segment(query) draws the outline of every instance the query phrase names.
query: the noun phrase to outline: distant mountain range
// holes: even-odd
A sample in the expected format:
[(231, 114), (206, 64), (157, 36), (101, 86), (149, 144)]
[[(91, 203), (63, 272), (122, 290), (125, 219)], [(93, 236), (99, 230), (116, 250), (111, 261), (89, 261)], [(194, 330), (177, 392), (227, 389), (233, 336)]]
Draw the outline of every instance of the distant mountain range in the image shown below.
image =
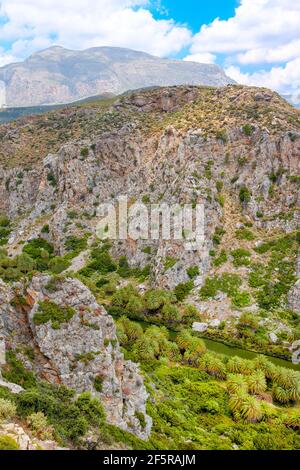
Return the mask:
[(82, 51), (69, 50), (59, 46), (55, 46), (39, 52), (35, 53), (23, 62), (6, 65), (0, 69), (0, 107), (21, 107), (62, 104), (84, 99), (90, 96), (109, 94), (117, 95), (129, 90), (155, 86), (167, 86), (188, 84), (193, 85), (200, 85), (223, 86), (227, 84), (234, 83), (219, 66), (215, 65), (189, 62), (178, 60), (162, 59), (145, 53), (122, 48), (108, 47), (93, 48)]

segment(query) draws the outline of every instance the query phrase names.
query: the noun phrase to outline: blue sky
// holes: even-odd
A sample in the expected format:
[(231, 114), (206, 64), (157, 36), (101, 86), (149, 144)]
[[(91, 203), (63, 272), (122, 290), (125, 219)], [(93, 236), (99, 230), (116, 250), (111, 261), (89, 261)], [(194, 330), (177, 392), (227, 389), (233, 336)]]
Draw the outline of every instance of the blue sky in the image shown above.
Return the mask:
[[(154, 16), (157, 17), (173, 18), (176, 22), (186, 23), (194, 33), (198, 32), (202, 25), (211, 23), (215, 18), (219, 17), (222, 19), (227, 19), (234, 15), (234, 11), (239, 2), (236, 0), (224, 0), (206, 1), (202, 2), (198, 0), (186, 0), (184, 1), (164, 0), (161, 2), (161, 13), (154, 10)], [(164, 9), (166, 13), (162, 13)]]
[(281, 92), (300, 96), (300, 1), (294, 0), (182, 0), (0, 0), (0, 66), (15, 61), (22, 61), (34, 52), (56, 44), (72, 49), (82, 49), (98, 46), (113, 46), (126, 47), (147, 52), (159, 56), (208, 63), (215, 63), (223, 67), (227, 74), (239, 82), (251, 85), (266, 86)]

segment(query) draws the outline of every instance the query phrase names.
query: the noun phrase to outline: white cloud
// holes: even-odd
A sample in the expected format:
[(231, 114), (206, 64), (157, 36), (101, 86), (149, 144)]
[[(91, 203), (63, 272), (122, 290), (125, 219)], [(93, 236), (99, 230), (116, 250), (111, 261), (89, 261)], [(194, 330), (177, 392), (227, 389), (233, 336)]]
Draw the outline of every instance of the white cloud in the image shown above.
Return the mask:
[(198, 62), (200, 63), (211, 64), (215, 63), (216, 57), (215, 55), (208, 52), (202, 52), (204, 53), (191, 54), (184, 58), (184, 61)]
[[(225, 20), (215, 19), (211, 24), (202, 26), (199, 33), (194, 36), (190, 52), (191, 56), (201, 54), (225, 54), (226, 73), (239, 82), (244, 84), (270, 87), (282, 93), (292, 93), (300, 91), (300, 0), (240, 0), (240, 5), (236, 8), (234, 17)], [(243, 68), (249, 66), (258, 70), (252, 73), (244, 72)]]
[(18, 60), (18, 58), (10, 54), (2, 53), (1, 52), (0, 59), (0, 67), (4, 66), (11, 63), (19, 61)]
[(4, 25), (0, 26), (0, 40), (10, 41), (12, 45), (10, 53), (20, 58), (28, 56), (32, 52), (55, 43), (73, 49), (83, 49), (102, 45), (126, 47), (144, 51), (161, 56), (165, 56), (175, 54), (191, 43), (191, 33), (187, 27), (175, 24), (173, 20), (156, 20), (146, 7), (152, 2), (145, 0), (22, 0), (2, 0), (0, 7), (0, 15), (7, 20)]
[[(265, 61), (265, 54), (269, 55), (268, 60), (275, 62), (293, 58), (299, 54), (299, 35), (300, 13), (300, 2), (288, 0), (241, 0), (241, 4), (235, 11), (235, 16), (226, 20), (215, 19), (210, 25), (203, 25), (199, 33), (194, 36), (191, 53), (199, 53), (204, 52), (234, 54), (241, 54), (239, 57), (243, 60), (243, 63), (247, 63), (247, 56), (242, 54), (247, 53), (250, 61), (249, 63), (253, 63), (253, 58), (260, 60)], [(274, 55), (274, 49), (276, 49), (276, 54)]]

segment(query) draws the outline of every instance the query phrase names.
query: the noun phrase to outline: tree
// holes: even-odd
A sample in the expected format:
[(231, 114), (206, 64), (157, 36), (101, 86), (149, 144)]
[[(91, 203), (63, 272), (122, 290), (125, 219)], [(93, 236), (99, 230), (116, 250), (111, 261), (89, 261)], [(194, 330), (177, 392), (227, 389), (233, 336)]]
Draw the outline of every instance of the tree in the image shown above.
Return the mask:
[(250, 423), (255, 423), (261, 421), (263, 417), (263, 411), (260, 402), (243, 391), (239, 391), (230, 397), (229, 406), (236, 420), (237, 419), (242, 419)]
[(235, 394), (239, 391), (242, 391), (246, 393), (248, 392), (248, 384), (245, 378), (242, 374), (231, 374), (228, 376), (227, 387), (227, 388), (230, 394)]
[(117, 332), (119, 340), (123, 346), (130, 346), (136, 341), (142, 338), (143, 334), (143, 329), (138, 323), (130, 321), (126, 316), (122, 316), (122, 317), (118, 319), (116, 323), (117, 327)]
[(144, 299), (146, 308), (151, 311), (155, 311), (160, 309), (162, 307), (167, 303), (172, 303), (176, 302), (176, 298), (174, 294), (173, 293), (158, 289), (154, 289), (145, 293)]

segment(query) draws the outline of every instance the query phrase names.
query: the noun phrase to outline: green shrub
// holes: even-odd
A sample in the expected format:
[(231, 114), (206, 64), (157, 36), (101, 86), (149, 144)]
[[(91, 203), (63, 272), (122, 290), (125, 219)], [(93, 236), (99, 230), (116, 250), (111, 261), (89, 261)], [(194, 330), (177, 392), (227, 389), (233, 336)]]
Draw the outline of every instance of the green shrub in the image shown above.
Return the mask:
[(176, 305), (172, 304), (165, 304), (162, 308), (161, 312), (162, 316), (162, 318), (168, 322), (175, 322), (180, 320), (180, 314), (179, 310)]
[(143, 329), (138, 323), (130, 321), (127, 317), (123, 315), (123, 316), (118, 319), (116, 323), (117, 331), (117, 335), (121, 345), (126, 347), (130, 347), (138, 340), (142, 338), (143, 334)]
[(49, 270), (54, 274), (59, 274), (61, 273), (71, 266), (71, 262), (65, 258), (63, 257), (53, 257), (49, 262)]
[(223, 206), (224, 208), (225, 203), (225, 199), (224, 195), (220, 194), (218, 194), (215, 198), (216, 202), (218, 202), (222, 208)]
[(89, 149), (87, 147), (83, 147), (82, 149), (81, 147), (80, 154), (81, 156), (85, 158), (88, 157), (89, 153)]
[(227, 255), (225, 250), (222, 250), (219, 256), (218, 257), (214, 259), (213, 264), (214, 266), (218, 267), (227, 262)]
[(215, 297), (218, 291), (224, 292), (230, 297), (234, 296), (238, 291), (241, 281), (240, 277), (236, 274), (224, 273), (220, 276), (215, 276), (211, 278), (206, 278), (204, 286), (200, 290), (200, 297), (204, 300), (210, 299)]
[(55, 176), (53, 172), (52, 171), (48, 173), (47, 178), (48, 181), (51, 186), (55, 188), (57, 185), (57, 181)]
[(135, 414), (135, 416), (138, 420), (142, 429), (144, 429), (145, 428), (147, 423), (146, 422), (145, 415), (143, 413), (136, 411)]
[(232, 251), (231, 254), (233, 258), (233, 265), (236, 267), (245, 266), (249, 266), (250, 264), (250, 259), (251, 253), (247, 250), (242, 248), (238, 248), (238, 249)]
[(251, 305), (251, 297), (249, 293), (247, 292), (236, 292), (232, 298), (232, 302), (233, 306), (240, 308), (246, 307)]
[(228, 140), (228, 136), (226, 130), (222, 129), (221, 129), (216, 132), (216, 137), (217, 139), (223, 141), (221, 142), (226, 143)]
[(78, 212), (74, 210), (71, 210), (67, 212), (67, 214), (68, 218), (73, 220), (79, 217), (79, 216)]
[(0, 425), (1, 423), (1, 422), (10, 420), (11, 419), (16, 416), (16, 405), (10, 401), (2, 398), (0, 398)]
[(10, 221), (6, 215), (1, 215), (0, 213), (0, 246), (3, 246), (7, 244), (9, 235), (10, 235), (11, 231), (10, 225)]
[(28, 242), (23, 248), (23, 253), (27, 254), (32, 258), (36, 260), (46, 258), (53, 254), (54, 250), (54, 249), (53, 245), (52, 245), (44, 239), (42, 238), (37, 238)]
[(255, 239), (253, 232), (248, 229), (244, 228), (243, 228), (236, 230), (236, 237), (241, 240), (244, 240), (251, 241)]
[(17, 269), (22, 273), (26, 274), (31, 272), (35, 270), (37, 265), (36, 261), (30, 257), (27, 253), (23, 253), (16, 258), (17, 262)]
[(5, 366), (3, 366), (2, 370), (2, 374), (3, 378), (9, 382), (15, 383), (21, 386), (26, 389), (36, 386), (36, 380), (34, 374), (30, 371), (26, 370), (22, 362), (16, 356), (15, 352), (11, 350), (6, 352), (6, 362)]
[(89, 428), (94, 427), (101, 428), (104, 424), (104, 413), (103, 408), (100, 403), (96, 398), (92, 398), (89, 393), (84, 393), (75, 400), (75, 392), (63, 386), (56, 385), (45, 382), (39, 382), (36, 387), (21, 393), (17, 397), (17, 402), (18, 412), (21, 417), (25, 418), (33, 413), (42, 412), (47, 416), (48, 422), (54, 429), (55, 436), (62, 444), (67, 444), (70, 438), (74, 443), (78, 443), (78, 439), (86, 434)]
[(143, 204), (147, 204), (150, 203), (150, 197), (148, 195), (144, 195), (142, 198), (142, 200)]
[(190, 281), (184, 283), (180, 283), (175, 287), (174, 292), (174, 293), (176, 297), (179, 302), (183, 301), (190, 293), (193, 289), (194, 287), (194, 283), (191, 279)]
[(87, 248), (87, 239), (85, 238), (79, 238), (74, 236), (70, 236), (66, 239), (65, 244), (66, 251), (73, 252), (73, 254), (79, 254), (79, 253)]
[(247, 136), (251, 136), (253, 133), (253, 129), (252, 125), (248, 124), (245, 124), (243, 127), (243, 133)]
[(187, 269), (187, 273), (190, 279), (193, 279), (200, 275), (199, 267), (197, 266), (192, 266)]
[(220, 193), (222, 190), (224, 185), (222, 181), (217, 181), (216, 184), (216, 188), (218, 193)]
[(35, 436), (41, 439), (46, 440), (51, 440), (53, 437), (53, 430), (51, 426), (49, 426), (48, 420), (44, 413), (40, 411), (33, 413), (27, 417), (27, 423), (29, 427)]
[(100, 289), (104, 286), (108, 284), (109, 284), (109, 280), (105, 278), (103, 278), (99, 279), (96, 283), (96, 287)]
[(97, 375), (94, 380), (94, 387), (97, 392), (101, 393), (103, 388), (103, 376), (101, 375)]
[(249, 313), (243, 313), (241, 316), (237, 325), (237, 329), (242, 336), (247, 337), (249, 336), (249, 332), (256, 333), (259, 328), (259, 325), (258, 320), (253, 314)]
[(170, 269), (176, 264), (178, 260), (172, 257), (169, 257), (168, 255), (164, 261), (164, 268), (165, 272)]
[(41, 230), (41, 233), (45, 234), (49, 234), (50, 229), (48, 224), (46, 225), (44, 225)]
[(68, 306), (62, 307), (58, 305), (53, 302), (47, 301), (39, 301), (39, 307), (38, 311), (34, 315), (33, 320), (36, 325), (41, 325), (51, 321), (51, 326), (55, 329), (59, 329), (62, 324), (69, 321), (76, 313), (73, 308)]
[(126, 278), (130, 277), (131, 275), (131, 269), (128, 262), (126, 257), (125, 256), (121, 256), (119, 260), (118, 273), (121, 277)]
[(147, 291), (144, 296), (145, 306), (147, 310), (154, 311), (159, 310), (164, 305), (168, 303), (172, 303), (176, 302), (176, 297), (174, 293), (158, 289), (152, 289), (154, 290)]
[(10, 221), (8, 217), (6, 215), (0, 214), (0, 225), (1, 229), (3, 227), (9, 227), (10, 225)]

